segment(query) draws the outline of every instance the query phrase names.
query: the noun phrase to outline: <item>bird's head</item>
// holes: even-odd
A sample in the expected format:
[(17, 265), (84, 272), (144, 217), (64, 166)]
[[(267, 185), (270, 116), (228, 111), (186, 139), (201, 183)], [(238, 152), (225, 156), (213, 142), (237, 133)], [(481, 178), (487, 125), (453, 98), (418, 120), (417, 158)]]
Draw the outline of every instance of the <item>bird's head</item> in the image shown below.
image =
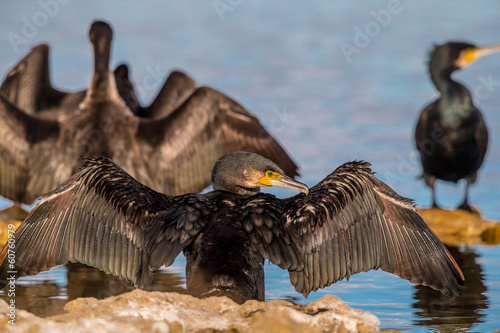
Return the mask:
[(500, 51), (500, 44), (483, 47), (479, 47), (469, 43), (461, 42), (449, 42), (442, 45), (437, 45), (431, 53), (430, 66), (441, 67), (449, 67), (453, 70), (460, 69), (465, 67), (474, 61), (486, 55)]
[(113, 34), (113, 33), (112, 29), (108, 23), (101, 21), (94, 21), (91, 26), (89, 32), (89, 37), (92, 44), (97, 44), (100, 40), (108, 42), (112, 40)]
[(272, 161), (260, 155), (253, 153), (240, 151), (229, 154), (219, 159), (215, 164), (212, 173), (212, 183), (214, 190), (224, 190), (243, 195), (253, 195), (259, 192), (260, 187), (275, 186), (283, 187), (298, 190), (308, 195), (309, 190), (306, 185), (296, 181), (289, 177)]

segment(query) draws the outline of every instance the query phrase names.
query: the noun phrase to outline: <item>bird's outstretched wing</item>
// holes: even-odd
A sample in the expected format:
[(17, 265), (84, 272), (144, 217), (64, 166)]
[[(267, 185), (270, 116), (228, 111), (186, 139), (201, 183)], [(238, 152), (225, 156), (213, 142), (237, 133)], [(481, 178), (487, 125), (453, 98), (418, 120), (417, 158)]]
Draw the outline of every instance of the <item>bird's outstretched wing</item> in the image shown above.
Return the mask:
[[(294, 178), (299, 175), (297, 166), (277, 141), (269, 134), (256, 117), (231, 98), (215, 90), (212, 90), (218, 100), (219, 109), (223, 111), (224, 117), (223, 130), (227, 148), (227, 153), (238, 151), (245, 151), (257, 153), (269, 159), (274, 162), (289, 176)], [(270, 125), (276, 118), (267, 119)]]
[[(54, 143), (57, 139), (60, 130), (58, 122), (54, 121), (41, 119), (35, 116), (24, 113), (11, 103), (0, 93), (0, 171), (0, 191), (1, 195), (18, 202), (32, 202), (38, 196), (31, 193), (34, 191), (26, 191), (26, 188), (34, 189), (36, 193), (44, 193), (39, 191), (38, 186), (43, 186), (46, 179), (57, 177), (57, 172), (52, 171), (44, 174), (45, 169), (55, 159), (51, 157), (54, 147)], [(32, 175), (30, 168), (33, 163), (41, 168), (36, 170), (46, 178), (36, 179)], [(35, 145), (42, 152), (37, 156), (32, 156), (32, 150)]]
[[(16, 277), (35, 274), (68, 261), (76, 261), (95, 267), (131, 282), (138, 288), (149, 285), (157, 268), (166, 262), (170, 265), (185, 245), (186, 247), (203, 225), (203, 219), (193, 219), (190, 213), (199, 214), (194, 208), (181, 206), (176, 204), (189, 202), (196, 206), (197, 195), (188, 195), (175, 198), (161, 194), (139, 183), (108, 159), (100, 157), (95, 157), (87, 160), (80, 171), (55, 190), (44, 195), (39, 203), (31, 212), (15, 233), (15, 248), (11, 249), (6, 245), (0, 254), (0, 285), (5, 285), (10, 271), (17, 271)], [(15, 258), (15, 263), (9, 262), (11, 257)]]
[(142, 117), (154, 119), (159, 119), (167, 116), (183, 103), (196, 89), (196, 82), (187, 75), (179, 71), (173, 71), (168, 77), (165, 82), (154, 101), (152, 102), (150, 106), (139, 109), (138, 115)]
[(140, 105), (133, 85), (129, 78), (129, 67), (125, 64), (119, 64), (115, 69), (113, 73), (115, 78), (116, 88), (120, 96), (132, 112), (133, 114), (137, 115), (140, 109)]
[(7, 98), (11, 102), (21, 110), (29, 114), (33, 114), (53, 108), (64, 107), (63, 111), (71, 107), (75, 108), (84, 96), (84, 92), (67, 93), (58, 90), (52, 87), (50, 79), (49, 62), (49, 46), (45, 44), (39, 44), (32, 48), (29, 53), (14, 66), (8, 73), (0, 88), (0, 90)]
[(33, 114), (42, 107), (40, 99), (44, 93), (50, 93), (46, 91), (50, 86), (48, 67), (49, 62), (48, 59), (49, 46), (45, 44), (41, 44), (32, 48), (29, 53), (14, 66), (8, 73), (0, 88), (0, 91), (6, 96), (8, 100), (21, 109), (28, 113)]
[[(296, 290), (306, 296), (311, 292), (360, 272), (380, 268), (415, 283), (429, 286), (446, 294), (459, 293), (460, 285), (463, 285), (463, 275), (454, 260), (445, 247), (416, 212), (411, 201), (398, 195), (386, 185), (373, 176), (368, 163), (358, 162), (345, 163), (311, 189), (308, 195), (301, 194), (282, 201), (281, 221), (277, 223), (276, 219), (267, 221), (266, 233), (273, 231), (280, 233), (284, 236), (269, 237), (258, 249), (261, 254), (281, 267), (285, 256), (290, 257), (290, 252), (299, 258), (297, 268), (289, 268), (290, 279)], [(290, 242), (285, 249), (277, 242), (285, 242), (288, 238)]]
[(280, 145), (264, 128), (256, 118), (236, 103), (217, 91), (206, 87), (202, 87), (197, 89), (183, 104), (168, 116), (159, 120), (141, 119), (137, 136), (141, 151), (148, 169), (149, 179), (137, 179), (166, 193), (177, 195), (188, 192), (198, 192), (210, 185), (212, 168), (215, 162), (222, 156), (238, 150), (252, 151), (264, 156), (276, 162), (288, 175), (293, 176), (297, 175), (297, 167)]

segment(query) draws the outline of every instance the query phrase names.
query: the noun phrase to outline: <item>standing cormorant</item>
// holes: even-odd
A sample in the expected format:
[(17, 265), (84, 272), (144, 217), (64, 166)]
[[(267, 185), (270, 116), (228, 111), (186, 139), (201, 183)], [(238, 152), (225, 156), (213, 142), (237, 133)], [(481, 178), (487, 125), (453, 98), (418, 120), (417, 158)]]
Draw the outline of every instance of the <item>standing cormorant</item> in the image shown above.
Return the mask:
[(493, 52), (500, 51), (500, 45), (481, 48), (467, 43), (457, 42), (451, 42), (435, 47), (430, 58), (429, 67), (432, 80), (442, 96), (429, 105), (422, 111), (416, 127), (415, 136), (416, 145), (420, 155), (423, 168), (423, 176), (426, 183), (432, 190), (432, 201), (433, 207), (438, 207), (436, 202), (435, 185), (436, 179), (457, 182), (462, 179), (466, 178), (465, 197), (463, 202), (458, 208), (471, 211), (468, 201), (468, 188), (476, 180), (477, 172), (483, 161), (487, 149), (488, 137), (488, 131), (480, 111), (474, 106), (470, 92), (466, 87), (450, 78), (453, 72), (466, 66), (471, 62), (483, 56)]
[(38, 196), (53, 189), (78, 170), (82, 163), (82, 158), (93, 156), (105, 156), (114, 160), (135, 178), (156, 190), (173, 195), (190, 192), (199, 192), (210, 185), (210, 171), (217, 159), (231, 152), (241, 150), (253, 151), (276, 161), (292, 177), (297, 176), (297, 166), (274, 138), (270, 135), (253, 115), (237, 103), (216, 90), (206, 87), (199, 87), (177, 108), (158, 120), (138, 117), (132, 114), (117, 90), (114, 75), (108, 68), (112, 35), (111, 27), (105, 22), (93, 22), (89, 35), (94, 48), (96, 62), (92, 79), (83, 100), (74, 112), (61, 114), (55, 119), (47, 119), (25, 113), (0, 94), (0, 195), (19, 203), (32, 203)]
[[(199, 297), (225, 295), (240, 303), (250, 299), (264, 300), (264, 258), (289, 272), (290, 280), (297, 291), (307, 297), (309, 293), (360, 272), (380, 268), (415, 283), (429, 286), (449, 296), (459, 293), (464, 282), (462, 273), (447, 249), (416, 212), (411, 201), (400, 196), (374, 176), (366, 162), (346, 162), (311, 189), (287, 176), (275, 163), (257, 154), (245, 152), (235, 152), (217, 160), (212, 173), (213, 192), (172, 196), (159, 193), (141, 184), (108, 159), (100, 157), (87, 159), (81, 170), (52, 192), (46, 194), (15, 232), (15, 266), (9, 267), (8, 244), (0, 254), (0, 282), (6, 285), (11, 270), (16, 270), (18, 276), (32, 275), (68, 261), (76, 261), (95, 267), (131, 282), (139, 289), (148, 285), (159, 267), (171, 265), (182, 250), (186, 257), (186, 282), (188, 293)], [(259, 187), (280, 186), (304, 192), (288, 199), (279, 199), (270, 194), (259, 193)]]

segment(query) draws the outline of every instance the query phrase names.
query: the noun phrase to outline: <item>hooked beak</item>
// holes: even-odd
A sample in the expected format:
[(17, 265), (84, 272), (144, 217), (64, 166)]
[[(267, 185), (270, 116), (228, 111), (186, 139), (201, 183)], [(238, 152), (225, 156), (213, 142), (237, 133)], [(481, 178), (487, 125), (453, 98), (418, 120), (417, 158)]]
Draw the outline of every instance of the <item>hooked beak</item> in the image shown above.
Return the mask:
[(463, 68), (472, 62), (484, 56), (500, 51), (500, 44), (493, 45), (484, 47), (477, 47), (462, 51), (458, 59), (457, 58), (456, 64), (459, 68)]
[(297, 190), (307, 195), (309, 193), (309, 189), (306, 185), (295, 180), (287, 176), (285, 176), (275, 179), (269, 179), (269, 183), (273, 186), (277, 186), (292, 189)]

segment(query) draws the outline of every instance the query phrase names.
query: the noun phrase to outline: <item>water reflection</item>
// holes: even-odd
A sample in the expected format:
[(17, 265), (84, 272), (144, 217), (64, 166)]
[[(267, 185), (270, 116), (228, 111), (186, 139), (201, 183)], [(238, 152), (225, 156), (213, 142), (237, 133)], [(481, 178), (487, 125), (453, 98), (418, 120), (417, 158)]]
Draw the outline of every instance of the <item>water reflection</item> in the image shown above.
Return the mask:
[[(64, 313), (63, 309), (66, 303), (79, 297), (93, 297), (100, 299), (121, 294), (133, 290), (133, 286), (122, 280), (91, 267), (81, 264), (67, 264), (65, 268), (67, 280), (67, 285), (54, 283), (54, 279), (33, 279), (27, 284), (21, 283), (16, 285), (16, 307), (33, 313), (41, 317), (45, 317)], [(156, 275), (151, 285), (144, 289), (150, 291), (174, 292), (185, 293), (184, 282), (182, 275), (161, 270)], [(8, 295), (3, 289), (0, 293), (0, 298), (9, 301)]]
[(485, 294), (487, 289), (484, 283), (484, 275), (482, 267), (477, 263), (478, 255), (472, 248), (466, 247), (460, 249), (456, 247), (449, 247), (448, 249), (458, 264), (461, 268), (464, 275), (466, 284), (462, 291), (462, 295), (449, 298), (430, 288), (421, 286), (416, 286), (415, 298), (417, 301), (411, 306), (417, 310), (416, 314), (420, 319), (415, 321), (415, 325), (421, 326), (425, 326), (429, 328), (433, 327), (440, 332), (453, 332), (466, 331), (471, 328), (474, 324), (483, 322), (484, 315), (482, 310), (488, 308), (488, 300)]

